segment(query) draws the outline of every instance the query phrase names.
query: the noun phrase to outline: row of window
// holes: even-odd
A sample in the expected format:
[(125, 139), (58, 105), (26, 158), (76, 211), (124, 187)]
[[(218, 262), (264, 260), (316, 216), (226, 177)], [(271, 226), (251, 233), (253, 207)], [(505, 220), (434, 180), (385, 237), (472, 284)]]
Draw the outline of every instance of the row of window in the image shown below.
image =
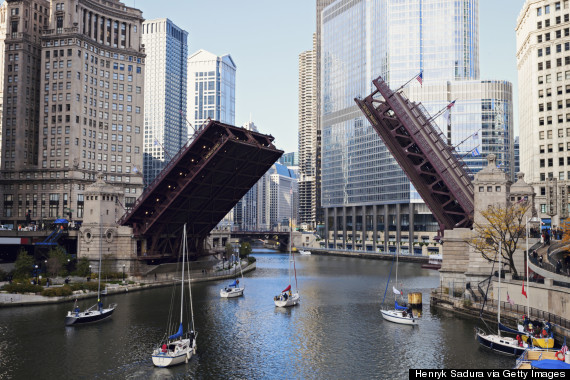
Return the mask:
[[(548, 60), (543, 62), (538, 62), (537, 67), (538, 67), (538, 71), (542, 71), (544, 69), (551, 69), (553, 66), (551, 64), (552, 61)], [(557, 58), (556, 61), (556, 67), (560, 67), (563, 66), (562, 59), (563, 58)], [(564, 56), (564, 65), (570, 65), (570, 56), (566, 56), (565, 58)]]
[[(561, 16), (556, 16), (555, 19), (555, 23), (556, 25), (561, 24), (562, 18)], [(545, 21), (544, 19), (544, 27), (546, 28), (551, 26), (550, 19), (546, 19)], [(568, 14), (566, 14), (563, 16), (564, 22), (569, 22), (570, 18)], [(543, 25), (543, 23), (542, 21), (538, 21), (537, 24), (537, 29), (541, 29)]]
[[(550, 14), (551, 6), (552, 5), (548, 4), (543, 7), (537, 7), (537, 16), (541, 16), (543, 15)], [(554, 10), (559, 12), (562, 8), (562, 2), (558, 1), (553, 4), (554, 6)], [(569, 5), (569, 1), (568, 0), (564, 0), (563, 3), (564, 9), (568, 9)]]

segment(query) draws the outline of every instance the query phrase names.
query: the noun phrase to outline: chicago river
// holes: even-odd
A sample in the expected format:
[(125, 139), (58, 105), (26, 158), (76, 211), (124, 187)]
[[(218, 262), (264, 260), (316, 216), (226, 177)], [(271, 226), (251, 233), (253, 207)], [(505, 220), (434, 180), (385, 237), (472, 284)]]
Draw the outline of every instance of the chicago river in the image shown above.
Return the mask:
[[(288, 255), (256, 249), (257, 269), (245, 275), (245, 297), (234, 299), (221, 299), (218, 292), (229, 280), (192, 284), (198, 350), (189, 363), (166, 369), (154, 367), (151, 360), (152, 349), (164, 334), (171, 299), (171, 286), (109, 296), (105, 302), (118, 302), (118, 307), (111, 319), (97, 324), (65, 328), (64, 318), (70, 307), (70, 303), (0, 309), (0, 379), (50, 379), (73, 378), (89, 379), (240, 378), (280, 378), (333, 379), (349, 378), (406, 379), (410, 368), (498, 369), (514, 367), (514, 358), (497, 355), (481, 348), (474, 338), (474, 328), (479, 321), (429, 309), (429, 294), (431, 289), (439, 285), (439, 272), (421, 268), (419, 264), (399, 262), (398, 281), (405, 293), (421, 291), (424, 303), (419, 326), (415, 327), (394, 324), (383, 320), (379, 310), (392, 262), (388, 261), (340, 257), (296, 256), (296, 268), (301, 301), (300, 306), (284, 309), (274, 307), (273, 297), (289, 284)], [(386, 298), (389, 303), (394, 304), (390, 285)], [(92, 300), (83, 300), (82, 308), (91, 305)]]

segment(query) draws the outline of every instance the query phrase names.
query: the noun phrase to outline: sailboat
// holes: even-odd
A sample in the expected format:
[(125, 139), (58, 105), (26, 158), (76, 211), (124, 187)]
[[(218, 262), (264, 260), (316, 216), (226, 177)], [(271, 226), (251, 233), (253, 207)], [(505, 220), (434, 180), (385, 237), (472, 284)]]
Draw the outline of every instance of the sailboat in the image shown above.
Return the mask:
[[(197, 334), (194, 327), (194, 320), (192, 302), (190, 271), (189, 263), (187, 260), (188, 282), (188, 293), (191, 316), (191, 330), (188, 326), (184, 333), (183, 323), (184, 311), (188, 311), (184, 309), (184, 300), (185, 264), (188, 255), (187, 246), (186, 223), (183, 230), (182, 255), (182, 273), (180, 285), (181, 292), (180, 303), (180, 318), (177, 331), (171, 335), (167, 335), (177, 326), (173, 323), (173, 314), (169, 315), (169, 324), (165, 336), (153, 351), (152, 358), (153, 364), (158, 367), (167, 367), (179, 364), (188, 361), (197, 350), (197, 344), (196, 342)], [(174, 293), (173, 292), (171, 311), (172, 312), (175, 301)], [(175, 284), (173, 290), (175, 292), (177, 284)]]
[(85, 310), (81, 311), (76, 300), (74, 304), (73, 310), (68, 312), (65, 318), (65, 322), (66, 326), (76, 325), (101, 321), (111, 316), (118, 305), (115, 303), (111, 303), (105, 308), (101, 299), (102, 292), (101, 291), (101, 279), (102, 257), (102, 243), (103, 239), (102, 234), (102, 226), (100, 226), (99, 260), (98, 281), (98, 286), (97, 303)]
[[(402, 292), (397, 289), (393, 285), (393, 292), (395, 296), (395, 301), (394, 309), (385, 308), (381, 309), (381, 313), (384, 319), (388, 321), (400, 324), (411, 325), (418, 325), (418, 320), (414, 316), (411, 307), (400, 306), (397, 301), (397, 297), (398, 295), (402, 296)], [(386, 297), (387, 290), (389, 285), (392, 267), (391, 266), (390, 273), (385, 290), (384, 297), (382, 303), (383, 304)], [(398, 250), (396, 253), (396, 280), (395, 284), (397, 284), (398, 260)]]
[[(289, 253), (289, 284), (286, 288), (282, 290), (280, 294), (274, 297), (274, 302), (275, 306), (280, 307), (287, 307), (294, 306), (298, 304), (300, 300), (298, 289), (295, 264), (294, 257), (291, 246), (292, 242), (292, 220), (290, 226)], [(291, 265), (293, 265), (293, 269), (295, 278), (295, 291), (293, 294), (291, 287)]]
[(500, 320), (501, 310), (501, 294), (500, 290), (501, 286), (501, 265), (502, 249), (501, 242), (499, 242), (499, 270), (498, 293), (498, 313), (497, 311), (498, 329), (497, 334), (487, 334), (482, 328), (476, 328), (475, 332), (476, 334), (476, 338), (480, 344), (492, 350), (511, 355), (521, 355), (527, 348), (526, 344), (524, 344), (520, 338), (516, 339), (511, 337), (505, 337), (501, 336), (501, 324)]
[[(240, 286), (240, 282), (238, 278), (237, 277), (234, 281), (234, 282), (220, 290), (220, 296), (223, 298), (233, 298), (238, 297), (243, 295), (245, 287), (244, 285)], [(241, 265), (241, 259), (237, 259), (239, 260), (240, 273), (241, 271), (242, 285), (243, 283), (243, 273)]]

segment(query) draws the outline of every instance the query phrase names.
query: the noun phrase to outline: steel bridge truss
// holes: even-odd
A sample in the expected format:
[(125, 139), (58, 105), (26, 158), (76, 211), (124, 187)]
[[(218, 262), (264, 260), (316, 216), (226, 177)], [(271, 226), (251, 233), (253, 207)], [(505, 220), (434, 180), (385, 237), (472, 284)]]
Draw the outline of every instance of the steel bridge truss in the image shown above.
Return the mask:
[(195, 134), (193, 139), (178, 152), (138, 199), (133, 208), (122, 217), (118, 224), (133, 226), (134, 236), (146, 238), (146, 252), (138, 258), (147, 260), (167, 256), (177, 255), (180, 247), (180, 238), (183, 225), (187, 224), (189, 250), (200, 254), (204, 240), (210, 232), (267, 171), (284, 152), (273, 146), (273, 137), (215, 121), (211, 122)]
[(474, 193), (472, 182), (454, 148), (448, 145), (441, 131), (433, 122), (424, 107), (419, 103), (412, 102), (399, 92), (393, 92), (383, 79), (380, 77), (372, 82), (377, 90), (363, 99), (354, 99), (360, 108), (400, 166), (406, 174), (437, 220), (441, 231), (460, 227), (469, 228), (473, 225)]

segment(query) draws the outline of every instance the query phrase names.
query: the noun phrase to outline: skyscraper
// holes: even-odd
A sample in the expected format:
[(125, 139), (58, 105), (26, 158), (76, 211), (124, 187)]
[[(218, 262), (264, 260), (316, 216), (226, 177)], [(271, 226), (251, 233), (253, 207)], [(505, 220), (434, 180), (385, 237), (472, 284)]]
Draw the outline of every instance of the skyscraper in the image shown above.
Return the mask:
[[(142, 14), (138, 9), (128, 7), (117, 0), (96, 3), (85, 0), (51, 2), (35, 0), (28, 2), (5, 2), (2, 6), (6, 16), (0, 22), (10, 24), (2, 27), (6, 32), (0, 61), (4, 71), (1, 168), (0, 172), (1, 212), (3, 223), (15, 223), (24, 220), (26, 213), (30, 211), (32, 220), (53, 219), (63, 216), (82, 219), (84, 210), (84, 188), (95, 181), (97, 172), (103, 172), (107, 181), (124, 190), (127, 208), (142, 191), (142, 179), (134, 168), (142, 165), (141, 149), (143, 120), (144, 50), (140, 45)], [(120, 210), (114, 210), (119, 217), (125, 211), (119, 206)]]
[(143, 23), (142, 40), (147, 56), (145, 78), (145, 101), (144, 160), (143, 174), (147, 185), (152, 181), (174, 154), (188, 141), (188, 128), (185, 117), (186, 113), (187, 57), (188, 53), (187, 40), (188, 33), (175, 25), (170, 19), (162, 19), (148, 20)]
[(332, 248), (378, 251), (396, 251), (396, 242), (401, 242), (401, 252), (420, 254), (439, 250), (435, 245), (425, 249), (415, 243), (430, 241), (436, 235), (437, 223), (395, 160), (354, 103), (354, 97), (363, 97), (371, 93), (371, 81), (380, 75), (394, 88), (407, 84), (404, 90), (412, 101), (421, 101), (434, 117), (441, 110), (438, 121), (450, 144), (458, 147), (459, 154), (469, 154), (471, 168), (477, 172), (484, 154), (497, 151), (508, 168), (512, 159), (512, 108), (510, 83), (479, 80), (478, 43), (478, 1), (429, 0), (421, 1), (374, 0), (366, 2), (353, 2), (338, 0), (324, 7), (321, 14), (320, 61), (320, 123), (322, 139), (322, 204), (325, 209), (326, 246)]
[(299, 222), (306, 225), (310, 229), (315, 229), (317, 222), (317, 199), (316, 195), (317, 149), (317, 96), (316, 35), (313, 35), (313, 49), (299, 54), (299, 166)]
[(558, 226), (568, 217), (568, 191), (570, 184), (570, 116), (568, 109), (570, 105), (570, 55), (570, 10), (568, 1), (526, 0), (518, 18), (516, 27), (519, 106), (520, 165), (526, 181), (534, 187), (538, 212), (545, 227)]
[[(192, 54), (188, 59), (188, 97), (187, 116), (193, 127), (197, 129), (209, 119), (216, 120), (233, 125), (235, 124), (235, 79), (237, 67), (229, 54), (222, 56), (217, 56), (205, 50), (200, 50)], [(188, 133), (193, 134), (192, 129)]]

